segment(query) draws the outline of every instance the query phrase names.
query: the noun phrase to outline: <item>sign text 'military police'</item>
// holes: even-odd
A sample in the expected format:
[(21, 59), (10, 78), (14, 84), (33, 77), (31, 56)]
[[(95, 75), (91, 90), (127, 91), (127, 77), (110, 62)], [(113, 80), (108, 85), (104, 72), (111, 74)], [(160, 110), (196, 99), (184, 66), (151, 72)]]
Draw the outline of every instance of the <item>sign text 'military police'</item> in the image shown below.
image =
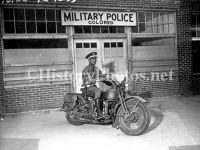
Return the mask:
[(120, 12), (98, 12), (74, 11), (61, 11), (62, 25), (106, 25), (125, 26), (135, 26), (136, 24), (136, 13), (130, 13), (124, 12), (126, 13)]

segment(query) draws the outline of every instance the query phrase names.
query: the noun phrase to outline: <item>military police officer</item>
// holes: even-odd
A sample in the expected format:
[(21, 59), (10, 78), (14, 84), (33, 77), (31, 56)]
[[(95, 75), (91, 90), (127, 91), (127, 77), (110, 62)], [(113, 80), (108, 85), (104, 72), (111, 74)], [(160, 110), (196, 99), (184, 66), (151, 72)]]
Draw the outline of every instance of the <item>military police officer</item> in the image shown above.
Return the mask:
[(94, 94), (94, 98), (97, 108), (97, 118), (102, 118), (103, 116), (101, 112), (100, 107), (101, 102), (100, 99), (101, 93), (101, 89), (96, 86), (96, 80), (103, 80), (105, 76), (104, 76), (99, 68), (94, 65), (96, 65), (97, 57), (97, 52), (91, 52), (86, 56), (86, 60), (87, 58), (89, 62), (89, 65), (88, 65), (83, 69), (82, 74), (83, 86), (87, 86), (87, 95), (88, 93), (92, 93)]

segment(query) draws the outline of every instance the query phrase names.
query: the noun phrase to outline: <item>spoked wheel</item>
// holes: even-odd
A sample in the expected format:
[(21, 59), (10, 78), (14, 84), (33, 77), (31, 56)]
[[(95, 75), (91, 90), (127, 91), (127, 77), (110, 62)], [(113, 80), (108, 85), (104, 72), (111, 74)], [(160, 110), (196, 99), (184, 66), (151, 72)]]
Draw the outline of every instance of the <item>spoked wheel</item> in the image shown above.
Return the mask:
[(80, 126), (78, 125), (83, 125), (84, 123), (80, 121), (79, 117), (76, 116), (72, 114), (66, 114), (66, 118), (69, 123), (73, 125)]
[(139, 102), (136, 108), (135, 109), (136, 101), (132, 100), (128, 100), (126, 103), (128, 108), (130, 112), (130, 115), (128, 116), (126, 116), (124, 111), (122, 107), (120, 107), (117, 113), (118, 117), (117, 117), (119, 125), (120, 130), (126, 134), (129, 135), (135, 136), (143, 134), (147, 129), (149, 127), (150, 121), (150, 113), (148, 109), (143, 103)]

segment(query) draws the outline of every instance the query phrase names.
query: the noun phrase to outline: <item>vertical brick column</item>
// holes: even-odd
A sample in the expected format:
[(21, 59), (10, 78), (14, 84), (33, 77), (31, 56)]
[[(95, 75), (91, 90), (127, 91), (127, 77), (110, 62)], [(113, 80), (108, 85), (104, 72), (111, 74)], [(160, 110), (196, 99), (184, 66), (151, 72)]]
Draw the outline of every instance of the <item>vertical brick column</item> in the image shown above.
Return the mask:
[(191, 28), (191, 9), (190, 0), (178, 0), (176, 1), (177, 7), (177, 14), (176, 18), (177, 22), (177, 43), (178, 61), (178, 65), (179, 89), (179, 93), (183, 95), (190, 95), (192, 91), (192, 46), (192, 36), (190, 28)]
[[(3, 80), (3, 54), (2, 56), (3, 52), (2, 39), (2, 32), (1, 28), (2, 30), (1, 25), (2, 22), (0, 21), (0, 106), (1, 104), (0, 109), (1, 107), (2, 106), (4, 101), (2, 100), (4, 100), (3, 97), (3, 91), (4, 87)], [(0, 8), (0, 18), (1, 18), (3, 17), (1, 15), (3, 14), (1, 13), (2, 11)], [(1, 20), (3, 19), (0, 19)]]

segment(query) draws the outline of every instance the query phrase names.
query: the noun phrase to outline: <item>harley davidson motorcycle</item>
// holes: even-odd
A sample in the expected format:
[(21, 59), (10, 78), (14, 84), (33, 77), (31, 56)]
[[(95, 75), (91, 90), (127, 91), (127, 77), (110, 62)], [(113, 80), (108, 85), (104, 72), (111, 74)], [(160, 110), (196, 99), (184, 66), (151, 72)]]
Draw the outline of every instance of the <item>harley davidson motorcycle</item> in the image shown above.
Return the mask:
[(112, 127), (119, 129), (123, 132), (128, 135), (134, 136), (143, 134), (149, 126), (151, 117), (149, 110), (147, 106), (147, 101), (142, 98), (138, 96), (128, 96), (126, 93), (126, 77), (121, 83), (120, 83), (111, 79), (102, 81), (105, 84), (110, 88), (107, 90), (102, 92), (101, 99), (102, 103), (101, 108), (102, 113), (104, 117), (99, 119), (97, 116), (97, 107), (93, 98), (95, 96), (91, 93), (87, 93), (87, 86), (81, 88), (82, 93), (67, 93), (64, 98), (64, 103), (62, 109), (66, 114), (66, 118), (70, 124), (74, 125), (93, 124), (112, 124)]

